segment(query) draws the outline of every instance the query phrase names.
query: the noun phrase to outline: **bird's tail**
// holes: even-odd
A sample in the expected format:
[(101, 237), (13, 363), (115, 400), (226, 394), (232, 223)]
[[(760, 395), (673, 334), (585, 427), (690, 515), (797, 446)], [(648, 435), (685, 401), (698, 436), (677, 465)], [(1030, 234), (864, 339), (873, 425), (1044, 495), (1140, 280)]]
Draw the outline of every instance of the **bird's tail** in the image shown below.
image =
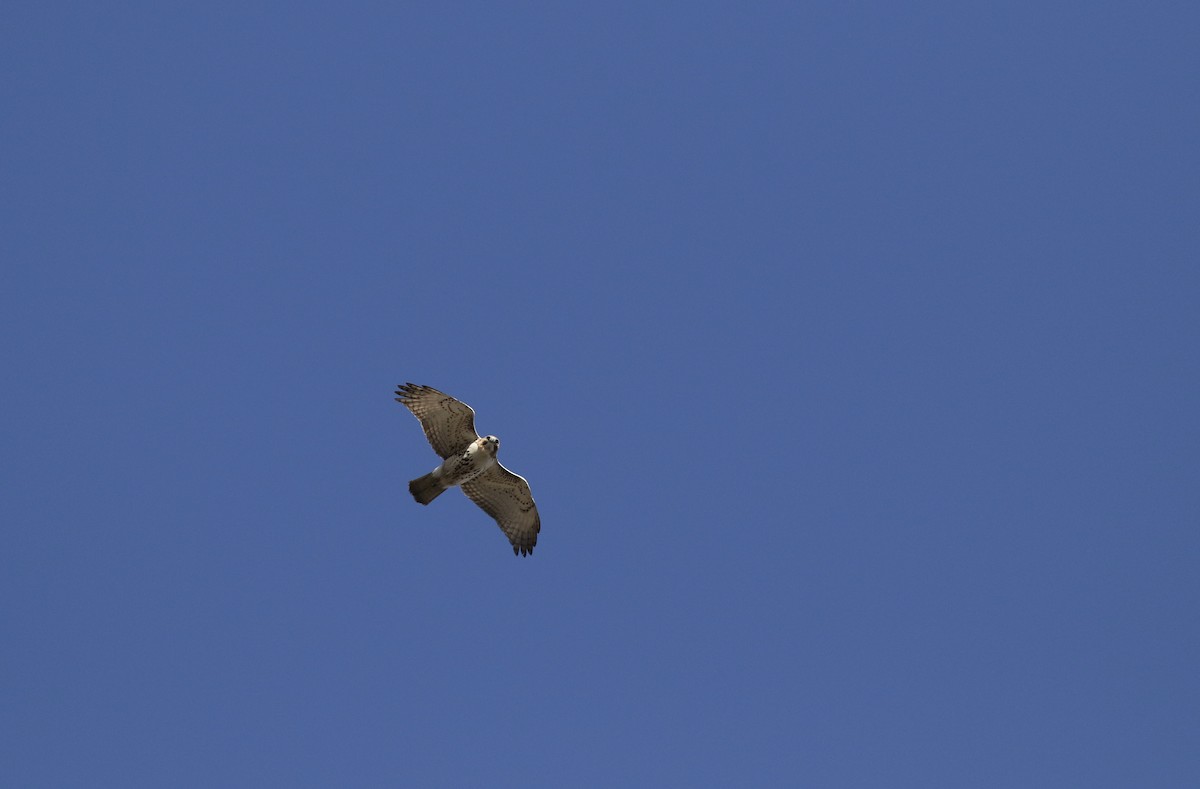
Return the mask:
[(427, 505), (448, 489), (431, 473), (410, 481), (409, 489), (415, 500), (422, 505)]

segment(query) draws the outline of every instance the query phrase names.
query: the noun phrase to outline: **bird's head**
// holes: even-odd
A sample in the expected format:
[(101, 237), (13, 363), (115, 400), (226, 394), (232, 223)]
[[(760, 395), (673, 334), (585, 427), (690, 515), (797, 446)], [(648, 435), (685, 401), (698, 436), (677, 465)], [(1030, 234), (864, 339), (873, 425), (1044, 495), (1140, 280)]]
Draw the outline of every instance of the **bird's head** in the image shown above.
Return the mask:
[(491, 454), (494, 455), (498, 452), (500, 442), (498, 438), (492, 435), (487, 435), (482, 440), (484, 449)]

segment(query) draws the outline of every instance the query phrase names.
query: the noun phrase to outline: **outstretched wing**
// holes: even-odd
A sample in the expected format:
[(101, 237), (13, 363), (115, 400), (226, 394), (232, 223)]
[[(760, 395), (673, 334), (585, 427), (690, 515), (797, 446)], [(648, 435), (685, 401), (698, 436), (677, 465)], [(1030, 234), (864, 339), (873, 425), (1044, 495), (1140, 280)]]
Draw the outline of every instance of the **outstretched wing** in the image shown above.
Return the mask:
[(407, 407), (420, 421), (429, 442), (436, 453), (444, 459), (457, 454), (478, 438), (474, 425), (474, 411), (466, 404), (433, 388), (406, 383), (396, 390), (396, 400)]
[(480, 476), (461, 485), (463, 492), (496, 521), (511, 543), (515, 554), (527, 555), (532, 553), (540, 530), (540, 518), (528, 484), (524, 478), (509, 471), (498, 462)]

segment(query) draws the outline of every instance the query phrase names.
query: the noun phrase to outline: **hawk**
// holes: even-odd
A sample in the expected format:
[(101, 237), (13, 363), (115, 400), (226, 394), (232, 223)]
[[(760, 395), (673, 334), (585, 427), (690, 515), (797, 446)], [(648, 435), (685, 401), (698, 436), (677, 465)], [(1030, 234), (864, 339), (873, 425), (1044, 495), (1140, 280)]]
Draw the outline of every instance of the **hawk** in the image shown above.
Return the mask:
[(432, 448), (444, 461), (432, 472), (409, 482), (409, 490), (418, 504), (427, 505), (450, 487), (460, 486), (466, 496), (493, 518), (510, 541), (515, 555), (532, 554), (540, 528), (540, 518), (527, 481), (504, 467), (497, 459), (500, 440), (492, 435), (479, 437), (474, 428), (474, 410), (464, 403), (433, 388), (407, 383), (398, 387), (396, 400), (408, 408), (418, 419)]

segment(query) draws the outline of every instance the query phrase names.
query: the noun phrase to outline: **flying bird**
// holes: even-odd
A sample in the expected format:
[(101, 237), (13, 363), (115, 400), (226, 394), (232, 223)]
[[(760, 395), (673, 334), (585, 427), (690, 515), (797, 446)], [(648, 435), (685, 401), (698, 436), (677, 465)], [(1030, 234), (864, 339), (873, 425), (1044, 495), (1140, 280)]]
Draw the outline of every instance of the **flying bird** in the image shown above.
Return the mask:
[(527, 481), (504, 467), (497, 459), (500, 440), (491, 434), (480, 438), (474, 429), (474, 410), (464, 403), (433, 388), (407, 383), (398, 387), (396, 400), (408, 408), (419, 420), (430, 445), (444, 461), (432, 472), (409, 482), (409, 490), (418, 504), (427, 505), (450, 487), (460, 486), (464, 494), (494, 519), (511, 542), (514, 554), (527, 555), (532, 554), (540, 528), (540, 518)]

